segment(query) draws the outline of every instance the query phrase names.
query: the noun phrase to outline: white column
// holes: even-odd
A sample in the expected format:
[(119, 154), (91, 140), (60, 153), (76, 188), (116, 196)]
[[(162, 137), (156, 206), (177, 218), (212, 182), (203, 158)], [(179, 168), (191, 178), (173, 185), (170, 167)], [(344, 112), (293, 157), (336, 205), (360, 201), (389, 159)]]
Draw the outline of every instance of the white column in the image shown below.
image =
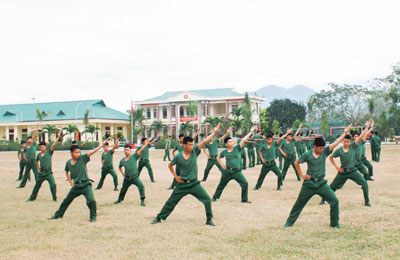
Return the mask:
[(112, 124), (110, 124), (110, 135), (114, 135), (114, 125)]
[(17, 137), (19, 142), (20, 140), (19, 139), (18, 126), (15, 126), (14, 129), (14, 138), (16, 141)]
[(5, 132), (6, 140), (9, 140), (9, 128), (7, 125), (5, 128)]
[(101, 144), (102, 140), (102, 128), (101, 123), (98, 123), (97, 127), (99, 127), (98, 134), (99, 138), (98, 140)]

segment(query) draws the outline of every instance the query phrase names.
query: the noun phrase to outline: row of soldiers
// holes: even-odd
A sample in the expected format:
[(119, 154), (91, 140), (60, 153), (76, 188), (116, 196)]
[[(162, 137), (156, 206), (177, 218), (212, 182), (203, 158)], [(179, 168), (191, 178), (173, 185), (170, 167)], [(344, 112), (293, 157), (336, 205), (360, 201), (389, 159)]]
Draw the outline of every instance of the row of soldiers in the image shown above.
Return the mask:
[[(158, 223), (167, 218), (181, 198), (189, 194), (198, 198), (205, 205), (207, 220), (206, 225), (214, 225), (212, 218), (211, 201), (218, 200), (229, 181), (236, 180), (242, 188), (241, 203), (251, 203), (248, 199), (248, 183), (242, 172), (244, 167), (243, 160), (244, 146), (258, 142), (262, 144), (257, 151), (262, 167), (255, 189), (259, 189), (269, 171), (273, 171), (278, 176), (277, 189), (280, 190), (290, 164), (294, 167), (296, 176), (305, 180), (302, 189), (285, 226), (293, 225), (305, 204), (314, 194), (318, 194), (331, 205), (331, 226), (340, 227), (334, 220), (338, 214), (338, 202), (333, 190), (342, 187), (347, 179), (352, 179), (363, 187), (366, 206), (370, 206), (368, 195), (368, 186), (366, 180), (373, 180), (369, 174), (364, 175), (364, 184), (358, 177), (361, 166), (356, 164), (356, 155), (363, 148), (367, 136), (373, 131), (369, 121), (361, 134), (354, 132), (352, 137), (347, 136), (350, 126), (346, 128), (344, 134), (326, 148), (324, 138), (316, 136), (309, 138), (313, 140), (313, 148), (303, 153), (296, 160), (295, 144), (299, 139), (300, 127), (292, 137), (292, 129), (280, 137), (256, 135), (252, 138), (255, 127), (235, 145), (233, 139), (227, 136), (229, 130), (219, 139), (214, 138), (219, 128), (219, 124), (209, 136), (197, 145), (194, 145), (194, 138), (180, 136), (180, 143), (175, 147), (173, 160), (169, 164), (169, 169), (174, 177), (173, 183), (170, 188), (173, 192), (160, 212), (152, 223)], [(50, 219), (62, 218), (67, 208), (74, 198), (80, 195), (85, 195), (90, 212), (90, 221), (96, 221), (96, 204), (86, 166), (93, 154), (103, 147), (105, 151), (102, 155), (102, 176), (97, 189), (101, 188), (106, 175), (111, 174), (114, 178), (115, 191), (117, 190), (118, 180), (112, 165), (112, 156), (118, 145), (118, 141), (109, 149), (109, 140), (106, 140), (103, 144), (82, 156), (78, 145), (71, 145), (71, 159), (67, 161), (65, 168), (67, 178), (72, 188), (60, 206), (59, 210)], [(115, 204), (122, 202), (129, 186), (133, 184), (138, 187), (141, 200), (141, 206), (145, 206), (144, 200), (145, 196), (144, 187), (139, 177), (141, 169), (147, 167), (152, 183), (154, 178), (149, 159), (148, 149), (158, 138), (148, 140), (143, 137), (142, 144), (134, 153), (129, 145), (124, 147), (125, 157), (120, 160), (119, 169), (124, 178), (124, 182), (118, 198)], [(23, 154), (27, 167), (19, 187), (23, 187), (29, 174), (29, 169), (34, 169), (36, 184), (29, 201), (34, 200), (42, 182), (46, 180), (50, 183), (53, 199), (56, 200), (54, 179), (51, 168), (51, 157), (60, 135), (48, 150), (45, 143), (39, 143), (40, 152), (36, 159), (39, 171), (36, 177), (35, 168), (32, 164), (35, 144), (32, 137), (27, 139), (27, 146), (24, 150)], [(208, 159), (207, 166), (204, 173), (203, 181), (206, 181), (211, 168), (215, 165), (221, 170), (221, 178), (212, 199), (202, 187), (197, 177), (197, 158), (203, 148)], [(326, 185), (325, 174), (325, 159), (343, 139), (345, 151), (352, 159), (347, 166), (345, 155), (335, 152), (332, 157), (340, 157), (343, 166), (337, 168), (339, 172), (331, 186)], [(280, 152), (284, 159), (283, 171), (276, 165), (275, 160)], [(307, 161), (309, 167), (306, 175), (302, 174), (299, 164)], [(223, 140), (226, 148), (218, 156), (218, 144)], [(346, 147), (346, 142), (352, 138), (354, 145)], [(169, 141), (165, 146), (169, 153)], [(226, 162), (221, 161), (225, 156)], [(180, 152), (175, 155), (175, 150)], [(164, 160), (169, 157), (165, 155)]]

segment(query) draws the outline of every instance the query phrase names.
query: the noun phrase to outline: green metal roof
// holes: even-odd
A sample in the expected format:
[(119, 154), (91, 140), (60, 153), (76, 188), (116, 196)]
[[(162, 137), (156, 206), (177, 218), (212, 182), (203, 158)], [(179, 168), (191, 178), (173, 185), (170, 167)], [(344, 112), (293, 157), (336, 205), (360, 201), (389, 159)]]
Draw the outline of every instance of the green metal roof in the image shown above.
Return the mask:
[(174, 96), (185, 93), (190, 93), (199, 95), (211, 98), (226, 97), (244, 97), (244, 94), (239, 93), (233, 90), (233, 88), (221, 88), (219, 89), (207, 89), (199, 90), (177, 91), (169, 91), (164, 93), (163, 95), (148, 99), (144, 100), (144, 102), (159, 101), (163, 101)]
[(5, 105), (0, 105), (0, 123), (17, 122), (23, 122), (38, 121), (36, 114), (36, 109), (40, 109), (45, 116), (44, 121), (65, 120), (73, 120), (78, 119), (82, 120), (86, 111), (89, 110), (89, 119), (104, 119), (125, 120), (129, 120), (129, 115), (107, 107), (106, 106), (103, 100), (82, 100), (80, 101), (59, 102), (39, 103)]

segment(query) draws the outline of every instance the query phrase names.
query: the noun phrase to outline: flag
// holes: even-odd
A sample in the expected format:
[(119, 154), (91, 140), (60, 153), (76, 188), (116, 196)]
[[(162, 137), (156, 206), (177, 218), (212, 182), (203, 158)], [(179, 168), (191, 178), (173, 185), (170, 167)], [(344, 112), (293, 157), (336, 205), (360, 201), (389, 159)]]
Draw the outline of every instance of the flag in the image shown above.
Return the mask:
[(133, 105), (133, 101), (131, 99), (131, 116), (134, 112)]

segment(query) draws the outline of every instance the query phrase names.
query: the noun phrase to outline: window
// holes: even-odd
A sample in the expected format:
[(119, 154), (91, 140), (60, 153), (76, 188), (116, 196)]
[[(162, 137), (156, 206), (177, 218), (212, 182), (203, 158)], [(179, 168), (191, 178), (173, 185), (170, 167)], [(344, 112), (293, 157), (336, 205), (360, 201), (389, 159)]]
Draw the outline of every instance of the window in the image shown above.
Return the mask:
[(146, 113), (147, 115), (147, 119), (151, 119), (151, 113), (150, 109), (147, 109)]
[(123, 127), (117, 127), (117, 131), (122, 131), (123, 129)]
[(184, 109), (181, 105), (180, 110), (180, 117), (184, 117)]
[(9, 133), (14, 133), (14, 129), (9, 129)]
[(206, 108), (204, 104), (202, 107), (202, 115), (205, 116), (206, 114)]
[(110, 129), (109, 125), (108, 127), (105, 127), (106, 132), (107, 131), (111, 130)]
[(153, 112), (153, 118), (157, 118), (157, 109), (154, 109)]
[(172, 106), (172, 110), (171, 114), (172, 118), (175, 118), (176, 116), (175, 105)]
[(163, 111), (163, 119), (167, 119), (167, 117), (168, 113), (166, 108), (164, 108)]
[(22, 129), (22, 133), (27, 133), (28, 132), (27, 129)]

